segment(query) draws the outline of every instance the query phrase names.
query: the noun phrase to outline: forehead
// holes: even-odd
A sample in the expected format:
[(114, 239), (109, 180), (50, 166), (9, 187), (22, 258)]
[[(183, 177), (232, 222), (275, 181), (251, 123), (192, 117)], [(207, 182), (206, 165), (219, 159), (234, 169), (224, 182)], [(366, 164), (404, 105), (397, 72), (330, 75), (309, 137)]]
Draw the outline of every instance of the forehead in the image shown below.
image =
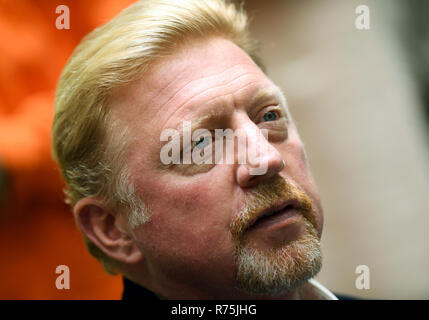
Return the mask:
[(202, 112), (222, 100), (229, 100), (237, 106), (244, 105), (247, 101), (242, 101), (254, 94), (261, 88), (272, 85), (270, 81), (248, 55), (229, 40), (218, 38), (212, 39), (195, 41), (183, 46), (173, 54), (162, 58), (150, 67), (139, 80), (116, 91), (113, 95), (111, 101), (113, 112), (120, 119), (124, 120), (127, 125), (134, 127), (134, 122), (139, 121), (138, 127), (142, 130), (142, 124), (154, 127), (159, 127), (177, 119), (187, 119), (192, 112)]

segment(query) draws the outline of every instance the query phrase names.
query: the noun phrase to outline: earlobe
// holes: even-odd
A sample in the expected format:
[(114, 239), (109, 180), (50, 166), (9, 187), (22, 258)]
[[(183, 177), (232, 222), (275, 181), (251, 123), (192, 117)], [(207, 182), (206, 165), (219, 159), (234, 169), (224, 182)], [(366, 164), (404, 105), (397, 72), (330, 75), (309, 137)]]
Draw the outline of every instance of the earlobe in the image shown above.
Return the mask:
[(128, 233), (126, 228), (119, 217), (119, 215), (111, 212), (104, 203), (96, 199), (87, 197), (78, 201), (74, 207), (74, 215), (77, 226), (84, 235), (107, 255), (111, 258), (120, 262), (128, 264), (136, 263), (142, 259), (142, 254)]

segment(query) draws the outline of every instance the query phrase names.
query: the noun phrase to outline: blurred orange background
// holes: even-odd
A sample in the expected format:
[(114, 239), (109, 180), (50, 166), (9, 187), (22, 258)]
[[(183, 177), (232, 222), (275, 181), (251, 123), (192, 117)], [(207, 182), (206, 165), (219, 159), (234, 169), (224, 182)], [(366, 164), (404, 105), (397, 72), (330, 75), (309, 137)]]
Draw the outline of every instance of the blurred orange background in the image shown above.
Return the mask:
[[(58, 167), (51, 158), (50, 131), (53, 117), (55, 88), (62, 69), (73, 50), (84, 36), (96, 27), (106, 22), (130, 4), (132, 0), (75, 1), (22, 0), (18, 1), (0, 1), (0, 117), (0, 164), (7, 174), (6, 195), (0, 196), (0, 299), (120, 299), (122, 291), (122, 277), (106, 275), (98, 261), (89, 255), (75, 226), (70, 208), (63, 203), (62, 184)], [(58, 276), (55, 272), (57, 265), (67, 265), (70, 270), (70, 290), (58, 290), (54, 283)], [(58, 15), (55, 8), (60, 5), (67, 5), (70, 10), (70, 29), (57, 30), (55, 23)]]

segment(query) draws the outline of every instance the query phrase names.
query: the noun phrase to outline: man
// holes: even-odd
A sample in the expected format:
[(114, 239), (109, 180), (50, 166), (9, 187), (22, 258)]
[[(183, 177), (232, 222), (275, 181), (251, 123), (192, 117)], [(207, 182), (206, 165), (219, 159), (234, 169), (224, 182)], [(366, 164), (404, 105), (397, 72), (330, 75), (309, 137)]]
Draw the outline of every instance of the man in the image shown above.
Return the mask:
[(249, 36), (246, 14), (223, 1), (154, 1), (137, 2), (107, 24), (87, 36), (76, 50), (64, 70), (58, 86), (53, 130), (54, 152), (68, 187), (67, 200), (72, 205), (76, 223), (93, 255), (99, 259), (108, 272), (122, 274), (125, 279), (125, 298), (146, 294), (169, 299), (337, 299), (329, 291), (312, 279), (321, 268), (320, 238), (322, 230), (323, 214), (318, 193), (309, 168), (303, 147), (281, 91), (268, 79), (257, 63), (255, 44)]

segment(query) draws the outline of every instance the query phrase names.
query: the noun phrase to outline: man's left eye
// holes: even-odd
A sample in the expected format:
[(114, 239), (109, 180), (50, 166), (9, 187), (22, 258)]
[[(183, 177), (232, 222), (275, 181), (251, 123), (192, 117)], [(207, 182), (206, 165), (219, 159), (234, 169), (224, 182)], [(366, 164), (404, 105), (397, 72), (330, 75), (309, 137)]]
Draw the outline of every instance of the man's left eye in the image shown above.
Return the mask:
[(270, 121), (274, 121), (278, 119), (279, 117), (279, 116), (276, 111), (270, 110), (272, 111), (269, 111), (263, 115), (262, 120), (267, 122)]

